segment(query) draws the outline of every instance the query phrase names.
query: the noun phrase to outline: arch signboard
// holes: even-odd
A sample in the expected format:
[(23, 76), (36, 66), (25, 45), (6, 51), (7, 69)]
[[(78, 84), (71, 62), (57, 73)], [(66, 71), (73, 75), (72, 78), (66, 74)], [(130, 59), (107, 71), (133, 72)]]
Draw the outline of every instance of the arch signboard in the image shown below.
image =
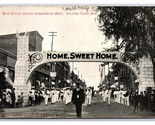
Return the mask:
[(118, 63), (122, 63), (125, 65), (126, 65), (131, 68), (136, 75), (138, 77), (139, 77), (140, 71), (140, 60), (138, 59), (133, 59), (131, 62), (131, 57), (135, 58), (133, 53), (114, 52), (38, 52), (34, 51), (36, 52), (29, 52), (28, 55), (28, 70), (27, 68), (28, 76), (29, 76), (35, 68), (42, 64), (50, 62), (105, 62)]
[(24, 36), (18, 36), (17, 51), (18, 51), (17, 56), (17, 60), (15, 68), (15, 80), (14, 84), (13, 84), (16, 89), (17, 96), (19, 93), (24, 92), (25, 97), (26, 97), (31, 89), (31, 85), (29, 81), (29, 79), (32, 74), (37, 67), (42, 64), (50, 62), (102, 62), (120, 63), (123, 64), (131, 69), (137, 77), (139, 81), (139, 91), (143, 91), (148, 87), (154, 87), (153, 74), (152, 67), (152, 63), (149, 58), (144, 57), (140, 59), (141, 58), (135, 58), (134, 53), (130, 52), (126, 53), (122, 52), (57, 52), (51, 51), (53, 52), (47, 51), (28, 51), (28, 47), (29, 39), (27, 32)]

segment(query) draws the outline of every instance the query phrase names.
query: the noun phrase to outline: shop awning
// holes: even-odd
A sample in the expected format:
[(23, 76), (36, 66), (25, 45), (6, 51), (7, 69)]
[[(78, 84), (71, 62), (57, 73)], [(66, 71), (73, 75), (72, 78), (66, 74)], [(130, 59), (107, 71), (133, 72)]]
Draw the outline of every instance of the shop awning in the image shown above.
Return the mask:
[(7, 82), (12, 85), (13, 85), (13, 83), (11, 79), (10, 78), (9, 76), (7, 79), (6, 77), (6, 82)]

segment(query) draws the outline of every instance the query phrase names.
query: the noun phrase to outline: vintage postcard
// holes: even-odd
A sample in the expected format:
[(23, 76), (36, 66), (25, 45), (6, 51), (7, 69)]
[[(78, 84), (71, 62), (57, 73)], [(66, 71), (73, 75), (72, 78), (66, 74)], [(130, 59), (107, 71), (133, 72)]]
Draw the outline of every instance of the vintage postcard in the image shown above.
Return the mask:
[(155, 118), (155, 41), (154, 31), (155, 29), (155, 7), (151, 6), (5, 6), (0, 6), (0, 96), (0, 119), (37, 119), (113, 119), (130, 119)]

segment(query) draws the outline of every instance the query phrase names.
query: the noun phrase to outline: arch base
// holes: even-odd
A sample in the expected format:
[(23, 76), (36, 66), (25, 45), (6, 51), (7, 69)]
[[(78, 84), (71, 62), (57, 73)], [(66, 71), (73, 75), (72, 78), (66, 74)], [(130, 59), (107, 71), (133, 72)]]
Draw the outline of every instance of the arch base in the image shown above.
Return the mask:
[(27, 84), (22, 83), (24, 84), (14, 84), (13, 87), (15, 88), (16, 98), (16, 102), (18, 98), (18, 95), (21, 95), (22, 91), (23, 93), (24, 99), (23, 106), (27, 106), (28, 104), (28, 96), (29, 92), (31, 89), (31, 83), (30, 82)]

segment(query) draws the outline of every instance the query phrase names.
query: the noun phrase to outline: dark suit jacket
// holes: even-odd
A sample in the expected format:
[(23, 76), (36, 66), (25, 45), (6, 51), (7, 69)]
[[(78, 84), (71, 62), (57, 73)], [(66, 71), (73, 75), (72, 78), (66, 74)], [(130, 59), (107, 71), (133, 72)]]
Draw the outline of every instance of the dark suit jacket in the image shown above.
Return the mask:
[(81, 104), (84, 103), (85, 99), (84, 90), (80, 88), (80, 90), (78, 92), (77, 89), (74, 89), (72, 97), (72, 101), (74, 104), (81, 103)]

